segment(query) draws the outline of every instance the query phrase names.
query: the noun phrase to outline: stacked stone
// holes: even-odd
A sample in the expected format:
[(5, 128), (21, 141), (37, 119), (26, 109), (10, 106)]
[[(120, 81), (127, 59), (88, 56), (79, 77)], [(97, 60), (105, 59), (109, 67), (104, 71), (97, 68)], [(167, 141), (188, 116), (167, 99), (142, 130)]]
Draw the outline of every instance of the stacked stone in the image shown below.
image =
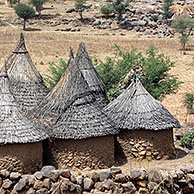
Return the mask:
[(169, 194), (173, 193), (180, 194), (180, 193), (189, 194), (194, 193), (194, 165), (192, 165), (184, 168), (178, 168), (174, 172), (168, 173), (165, 171), (161, 171), (151, 170), (147, 171), (143, 169), (132, 170), (127, 174), (122, 173), (122, 170), (118, 167), (111, 167), (110, 169), (98, 172), (92, 171), (88, 171), (78, 172), (74, 174), (68, 169), (57, 170), (52, 166), (45, 166), (39, 171), (38, 171), (32, 175), (27, 174), (23, 175), (17, 172), (10, 172), (6, 170), (0, 170), (0, 193), (3, 194), (7, 193), (18, 194), (22, 193), (29, 194), (47, 194), (51, 193), (60, 194), (125, 194), (139, 194), (162, 193)]

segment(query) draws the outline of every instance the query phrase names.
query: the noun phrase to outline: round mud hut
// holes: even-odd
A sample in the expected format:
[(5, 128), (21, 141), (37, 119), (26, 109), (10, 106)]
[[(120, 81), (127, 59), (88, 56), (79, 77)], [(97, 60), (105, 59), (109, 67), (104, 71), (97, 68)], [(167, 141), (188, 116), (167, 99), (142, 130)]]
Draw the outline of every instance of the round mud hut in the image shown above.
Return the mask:
[(105, 107), (108, 103), (109, 102), (107, 97), (106, 94), (105, 86), (95, 68), (93, 64), (92, 65), (92, 60), (91, 60), (85, 47), (84, 43), (79, 44), (79, 48), (77, 54), (75, 58), (76, 62), (78, 65), (82, 73), (84, 78), (88, 85), (91, 90), (94, 91), (94, 96), (95, 94), (96, 99), (101, 107)]
[(1, 122), (0, 123), (0, 169), (6, 169), (10, 171), (17, 171), (23, 173), (34, 172), (42, 166), (43, 161), (43, 157), (42, 140), (46, 139), (47, 135), (43, 132), (35, 125), (29, 120), (25, 117), (21, 110), (19, 105), (16, 101), (9, 89), (9, 82), (7, 73), (4, 66), (0, 75), (0, 113), (1, 111), (0, 118)]
[(109, 167), (113, 165), (115, 161), (114, 158), (114, 135), (118, 133), (118, 130), (114, 128), (111, 121), (107, 117), (97, 102), (93, 91), (91, 91), (80, 70), (74, 59), (71, 59), (61, 80), (54, 89), (55, 95), (55, 101), (63, 107), (63, 111), (60, 115), (55, 123), (48, 132), (52, 140), (46, 147), (45, 154), (47, 156), (46, 161), (51, 164), (59, 168), (63, 167), (85, 169), (83, 168), (89, 167), (93, 169)]
[(134, 157), (139, 159), (143, 159), (145, 158), (149, 160), (153, 159), (168, 158), (175, 154), (175, 150), (173, 136), (173, 128), (179, 128), (180, 126), (179, 122), (175, 119), (167, 109), (151, 96), (148, 92), (144, 87), (134, 72), (131, 84), (129, 86), (120, 96), (110, 103), (105, 107), (105, 111), (107, 111), (109, 117), (114, 120), (121, 132), (117, 135), (116, 150), (125, 155), (125, 157)]
[(28, 113), (28, 111), (32, 109), (43, 100), (44, 97), (48, 94), (49, 90), (44, 83), (42, 76), (40, 74), (36, 68), (26, 48), (23, 34), (21, 33), (19, 42), (16, 48), (13, 52), (11, 56), (8, 58), (6, 66), (7, 66), (10, 84), (10, 89), (13, 94), (24, 112)]

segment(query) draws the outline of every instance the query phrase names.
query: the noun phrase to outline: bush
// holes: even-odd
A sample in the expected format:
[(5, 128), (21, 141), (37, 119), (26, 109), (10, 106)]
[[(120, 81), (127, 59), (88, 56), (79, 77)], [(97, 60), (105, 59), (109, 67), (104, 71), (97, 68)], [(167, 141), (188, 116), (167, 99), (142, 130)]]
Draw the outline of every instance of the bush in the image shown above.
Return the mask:
[(186, 135), (182, 137), (179, 141), (179, 145), (183, 147), (185, 147), (189, 149), (192, 149), (192, 145), (194, 142), (194, 130), (191, 131), (186, 133)]
[(40, 14), (38, 15), (41, 15), (41, 11), (43, 7), (43, 4), (48, 0), (31, 0), (30, 3), (31, 4), (35, 7), (36, 11)]
[(111, 14), (112, 14), (114, 10), (112, 5), (108, 4), (109, 5), (105, 5), (101, 7), (101, 13), (105, 15), (107, 17)]
[(173, 0), (163, 0), (163, 4), (162, 8), (163, 12), (163, 16), (167, 19), (171, 17), (172, 15), (170, 11), (170, 6), (173, 5)]
[(25, 26), (26, 26), (25, 24), (27, 19), (30, 19), (35, 16), (35, 12), (34, 9), (24, 4), (20, 4), (22, 3), (19, 4), (14, 8), (17, 15), (21, 18), (23, 18), (24, 21), (23, 26), (23, 30), (25, 30)]
[(49, 71), (51, 75), (46, 75), (46, 77), (44, 79), (49, 86), (50, 90), (51, 89), (57, 84), (64, 72), (67, 65), (67, 63), (62, 59), (60, 59), (60, 61), (58, 65), (54, 63), (50, 63), (49, 66), (48, 72)]
[(86, 4), (86, 0), (74, 0), (75, 2), (75, 9), (79, 12), (80, 18), (83, 22), (83, 14), (82, 14), (85, 8), (86, 9), (88, 7), (84, 4)]
[(158, 54), (157, 49), (152, 46), (147, 50), (145, 56), (140, 52), (138, 52), (135, 48), (130, 51), (125, 51), (121, 50), (118, 46), (115, 46), (116, 53), (114, 59), (107, 57), (106, 62), (99, 61), (97, 66), (97, 70), (107, 88), (107, 94), (110, 101), (115, 99), (130, 83), (130, 80), (125, 86), (121, 88), (119, 86), (123, 84), (123, 80), (130, 71), (133, 65), (138, 69), (137, 73), (144, 86), (151, 94), (154, 98), (158, 99), (162, 99), (167, 94), (172, 93), (176, 91), (180, 83), (176, 77), (168, 73), (171, 68), (174, 64), (170, 59), (162, 54)]
[(194, 94), (190, 93), (186, 93), (183, 100), (183, 104), (186, 108), (187, 109), (187, 113), (190, 114), (194, 112), (193, 108), (194, 104)]
[(175, 30), (177, 32), (180, 34), (179, 39), (181, 45), (183, 50), (187, 49), (186, 48), (186, 44), (189, 40), (189, 37), (193, 27), (194, 27), (194, 22), (192, 18), (188, 18), (188, 17), (186, 18), (178, 17), (172, 22), (172, 26)]
[(20, 0), (9, 0), (11, 7), (16, 4), (19, 4), (20, 2)]

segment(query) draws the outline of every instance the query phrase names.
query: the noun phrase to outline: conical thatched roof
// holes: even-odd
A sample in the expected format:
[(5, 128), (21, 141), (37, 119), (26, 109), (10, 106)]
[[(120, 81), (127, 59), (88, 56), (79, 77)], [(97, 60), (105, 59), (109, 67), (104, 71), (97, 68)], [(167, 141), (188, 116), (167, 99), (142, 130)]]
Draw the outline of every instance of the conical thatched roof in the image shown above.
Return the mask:
[(21, 106), (24, 111), (26, 112), (32, 109), (46, 96), (49, 91), (45, 84), (44, 85), (43, 79), (39, 72), (37, 70), (26, 48), (23, 35), (21, 32), (20, 39), (20, 40), (16, 48), (13, 52), (11, 56), (9, 58), (7, 62), (8, 73), (10, 81), (10, 88), (12, 92)]
[(108, 112), (108, 116), (113, 119), (120, 129), (129, 130), (145, 129), (146, 130), (161, 130), (168, 129), (176, 127), (176, 128), (181, 127), (179, 123), (171, 114), (167, 109), (151, 96), (143, 86), (139, 79), (137, 77), (135, 72), (132, 79), (132, 82), (128, 88), (116, 99), (107, 105), (104, 109)]
[(106, 95), (105, 86), (98, 74), (92, 63), (92, 62), (85, 47), (84, 43), (81, 43), (79, 47), (77, 55), (75, 59), (86, 81), (89, 86), (90, 89), (96, 93), (96, 96), (97, 100), (100, 104), (100, 105), (104, 107), (105, 106), (108, 104), (108, 99)]
[(118, 130), (114, 128), (112, 122), (108, 119), (106, 115), (101, 109), (98, 103), (95, 98), (93, 90), (91, 91), (80, 70), (78, 66), (75, 61), (76, 60), (71, 60), (69, 64), (68, 69), (65, 73), (64, 76), (65, 79), (61, 80), (62, 82), (66, 84), (66, 88), (64, 88), (65, 93), (64, 97), (64, 101), (66, 101), (66, 106), (64, 107), (64, 111), (60, 116), (56, 122), (52, 127), (51, 137), (55, 138), (66, 139), (81, 139), (100, 136), (111, 135), (118, 133)]
[(5, 67), (5, 65), (0, 75), (0, 128), (0, 144), (4, 144), (25, 143), (37, 142), (43, 140), (47, 138), (47, 135), (43, 132), (34, 124), (24, 116), (24, 115), (20, 109), (19, 104), (18, 104), (10, 91), (9, 87), (9, 83), (8, 76)]

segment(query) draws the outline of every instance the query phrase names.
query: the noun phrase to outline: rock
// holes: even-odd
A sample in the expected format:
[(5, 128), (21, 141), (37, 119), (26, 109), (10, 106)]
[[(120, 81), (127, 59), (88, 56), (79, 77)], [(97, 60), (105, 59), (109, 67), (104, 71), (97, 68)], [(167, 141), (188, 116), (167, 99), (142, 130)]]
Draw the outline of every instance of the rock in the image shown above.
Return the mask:
[(122, 171), (120, 167), (118, 167), (112, 166), (110, 169), (113, 175), (114, 174), (118, 174), (122, 173)]
[(69, 184), (69, 191), (71, 192), (75, 190), (75, 186), (71, 181)]
[(110, 171), (103, 171), (99, 173), (99, 177), (100, 181), (103, 181), (107, 179), (112, 177), (112, 172)]
[(123, 183), (127, 182), (127, 179), (125, 175), (121, 174), (117, 174), (115, 177), (114, 181), (117, 182)]
[(135, 29), (133, 30), (137, 32), (141, 29), (140, 28), (139, 26), (136, 26), (132, 29)]
[(33, 188), (37, 190), (41, 189), (43, 186), (43, 182), (39, 180), (36, 180), (34, 185)]
[(21, 177), (21, 174), (17, 172), (11, 172), (10, 175), (10, 179), (12, 180), (17, 179)]
[(138, 180), (137, 185), (138, 185), (142, 187), (146, 187), (147, 183), (147, 181), (143, 180), (139, 181)]
[(66, 178), (70, 178), (71, 174), (69, 169), (61, 169), (60, 171), (60, 175)]
[(157, 171), (153, 169), (151, 170), (150, 170), (148, 174), (150, 175), (148, 177), (149, 181), (150, 181), (158, 183), (162, 182), (161, 181), (161, 176), (158, 171)]
[(81, 176), (77, 176), (76, 179), (76, 181), (78, 185), (82, 185), (83, 183), (83, 177)]
[(56, 182), (58, 180), (59, 176), (60, 175), (58, 170), (52, 170), (50, 174), (50, 177), (53, 182)]
[(33, 188), (31, 188), (25, 193), (28, 194), (35, 194), (35, 190), (34, 192)]
[(176, 173), (177, 176), (175, 176), (179, 179), (182, 179), (184, 176), (184, 172), (180, 170), (176, 171)]
[(68, 8), (66, 11), (66, 13), (71, 13), (75, 11), (75, 8)]
[(106, 180), (104, 185), (107, 190), (114, 189), (115, 185), (115, 183), (110, 179), (107, 180), (107, 182)]
[(83, 187), (85, 191), (90, 191), (92, 188), (94, 184), (95, 183), (91, 180), (93, 179), (87, 178), (85, 178), (83, 184), (84, 184)]
[(96, 20), (93, 22), (93, 26), (98, 26), (102, 23), (101, 22), (100, 20)]
[(35, 172), (34, 176), (38, 179), (41, 180), (43, 177), (43, 173), (39, 171)]
[(45, 189), (47, 188), (42, 188), (38, 190), (37, 189), (36, 194), (48, 194), (47, 190)]
[(128, 193), (129, 191), (130, 194), (134, 194), (136, 192), (136, 188), (134, 184), (131, 182), (127, 182), (129, 183), (125, 183), (121, 185), (123, 187), (124, 191)]
[(90, 178), (95, 182), (97, 182), (99, 179), (99, 174), (97, 172), (93, 172), (89, 174), (88, 177)]
[(146, 26), (147, 22), (142, 20), (140, 21), (138, 21), (134, 22), (134, 25), (137, 26)]
[(149, 182), (147, 186), (149, 190), (150, 191), (154, 191), (157, 186), (157, 183), (153, 182)]
[(75, 188), (76, 194), (81, 194), (82, 193), (82, 189), (80, 185), (75, 184)]
[(51, 187), (51, 180), (48, 178), (47, 178), (43, 180), (43, 186), (49, 190)]
[(7, 189), (9, 189), (11, 187), (12, 183), (12, 181), (8, 179), (6, 179), (3, 181), (2, 188)]
[(194, 165), (189, 165), (191, 166), (187, 166), (184, 170), (188, 173), (194, 173)]
[(18, 181), (19, 182), (15, 184), (14, 189), (16, 191), (20, 191), (26, 186), (27, 182), (28, 181), (24, 178), (22, 178)]
[(43, 176), (49, 178), (51, 173), (51, 171), (56, 170), (54, 166), (44, 166), (41, 170), (40, 172), (42, 172)]
[(26, 177), (26, 178), (29, 185), (30, 186), (34, 185), (35, 183), (35, 177), (33, 176), (30, 176)]
[(65, 184), (64, 182), (63, 183), (62, 182), (60, 186), (60, 190), (63, 194), (64, 193), (68, 190), (68, 184)]
[(145, 170), (140, 169), (138, 170), (131, 170), (130, 173), (130, 179), (133, 180), (142, 180), (146, 178), (147, 176), (147, 174)]
[(191, 183), (187, 183), (189, 184), (183, 188), (183, 193), (186, 194), (193, 194), (194, 192), (194, 187)]
[(70, 178), (71, 182), (76, 183), (76, 179), (75, 175), (71, 174)]
[(144, 188), (140, 187), (138, 193), (139, 194), (150, 194), (149, 190), (146, 188)]
[(94, 184), (94, 188), (100, 191), (104, 191), (104, 186), (102, 182), (97, 182)]
[(4, 177), (8, 177), (10, 175), (9, 171), (5, 170), (0, 170), (0, 175)]

